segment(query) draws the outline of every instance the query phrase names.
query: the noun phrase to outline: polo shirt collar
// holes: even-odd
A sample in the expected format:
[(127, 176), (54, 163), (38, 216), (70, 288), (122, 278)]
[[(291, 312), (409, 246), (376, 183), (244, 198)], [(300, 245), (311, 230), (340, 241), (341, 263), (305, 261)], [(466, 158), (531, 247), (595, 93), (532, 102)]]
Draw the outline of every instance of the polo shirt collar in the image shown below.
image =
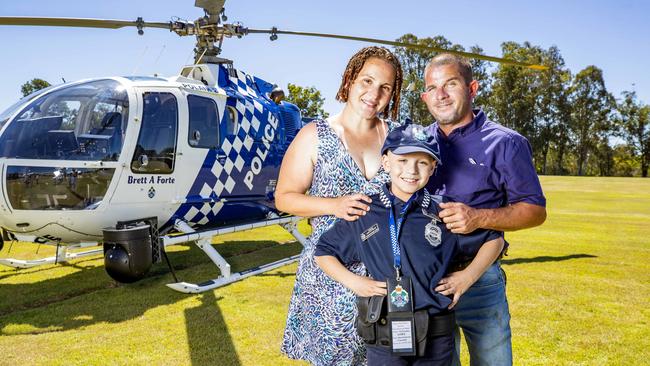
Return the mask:
[[(469, 134), (479, 129), (483, 126), (486, 121), (486, 116), (482, 109), (474, 109), (472, 110), (474, 117), (471, 122), (464, 126), (456, 128), (451, 132), (447, 138), (451, 138), (457, 134), (464, 135)], [(438, 136), (444, 137), (444, 134), (440, 128), (438, 124), (436, 124), (438, 133)]]
[[(416, 195), (413, 202), (423, 208), (428, 208), (431, 203), (431, 196), (425, 187), (418, 191), (414, 194)], [(392, 208), (393, 204), (391, 198), (396, 199), (390, 191), (389, 183), (385, 183), (379, 193), (379, 197), (382, 204), (387, 208)]]

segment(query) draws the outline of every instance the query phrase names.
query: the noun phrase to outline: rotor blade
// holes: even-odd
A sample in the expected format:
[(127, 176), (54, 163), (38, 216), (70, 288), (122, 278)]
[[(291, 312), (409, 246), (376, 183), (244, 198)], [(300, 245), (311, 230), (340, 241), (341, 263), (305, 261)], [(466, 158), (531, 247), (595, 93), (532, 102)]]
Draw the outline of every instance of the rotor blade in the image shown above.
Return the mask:
[(480, 54), (453, 50), (410, 43), (406, 43), (377, 39), (352, 36), (341, 35), (321, 33), (275, 30), (253, 29), (248, 28), (247, 33), (276, 34), (281, 34), (307, 36), (341, 39), (389, 45), (399, 47), (404, 47), (430, 51), (451, 53), (465, 57), (511, 65), (526, 67), (537, 70), (547, 70), (547, 66), (531, 64), (503, 58), (499, 58)]
[(2, 16), (0, 19), (0, 25), (42, 26), (55, 26), (78, 27), (103, 28), (114, 29), (125, 27), (143, 27), (156, 28), (171, 29), (171, 23), (155, 22), (145, 22), (140, 19), (135, 21), (82, 18), (64, 18), (42, 17), (6, 17)]

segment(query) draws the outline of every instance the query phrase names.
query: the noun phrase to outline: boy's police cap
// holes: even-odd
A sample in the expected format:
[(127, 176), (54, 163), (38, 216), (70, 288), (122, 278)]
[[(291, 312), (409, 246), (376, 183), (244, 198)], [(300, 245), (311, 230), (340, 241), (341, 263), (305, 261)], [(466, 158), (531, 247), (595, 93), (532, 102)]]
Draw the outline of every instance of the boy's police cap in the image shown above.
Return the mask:
[(427, 133), (426, 127), (416, 124), (407, 123), (396, 128), (387, 135), (382, 150), (382, 155), (389, 151), (395, 154), (399, 155), (417, 152), (423, 152), (430, 155), (441, 165), (440, 151), (438, 144), (433, 134)]

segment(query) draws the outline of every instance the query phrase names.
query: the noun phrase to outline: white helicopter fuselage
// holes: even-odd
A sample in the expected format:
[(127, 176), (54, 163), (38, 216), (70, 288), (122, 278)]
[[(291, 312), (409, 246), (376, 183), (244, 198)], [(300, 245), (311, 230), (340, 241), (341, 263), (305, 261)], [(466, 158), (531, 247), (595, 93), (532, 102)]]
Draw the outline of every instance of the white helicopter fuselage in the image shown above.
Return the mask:
[(287, 103), (276, 104), (267, 96), (273, 85), (222, 65), (211, 64), (187, 66), (180, 76), (167, 79), (115, 77), (85, 80), (55, 87), (16, 106), (0, 131), (0, 170), (2, 186), (0, 201), (0, 226), (19, 240), (46, 243), (101, 242), (103, 229), (119, 222), (155, 216), (161, 229), (171, 226), (177, 218), (194, 227), (213, 226), (263, 217), (274, 209), (273, 194), (283, 153), (301, 125), (298, 109)]

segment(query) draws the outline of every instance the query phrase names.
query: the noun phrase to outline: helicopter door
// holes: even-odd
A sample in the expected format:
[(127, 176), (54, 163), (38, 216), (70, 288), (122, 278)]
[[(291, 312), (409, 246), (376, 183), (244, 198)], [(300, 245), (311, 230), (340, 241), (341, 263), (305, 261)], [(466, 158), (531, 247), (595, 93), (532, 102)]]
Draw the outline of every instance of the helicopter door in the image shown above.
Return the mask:
[[(219, 110), (218, 102), (211, 96), (189, 94), (186, 98), (188, 115), (187, 132), (181, 132), (179, 144), (183, 146), (187, 143), (187, 148), (183, 149), (182, 159), (187, 160), (188, 175), (195, 178), (192, 187), (177, 185), (177, 193), (179, 197), (185, 197), (188, 203), (201, 204), (208, 202), (212, 202), (222, 196), (224, 185), (220, 178), (219, 172), (215, 166), (224, 164), (226, 156), (221, 148), (220, 143), (221, 136), (219, 128)], [(223, 105), (224, 101), (219, 104)]]
[(130, 160), (128, 171), (120, 177), (120, 183), (112, 202), (122, 204), (129, 208), (126, 213), (131, 218), (137, 218), (151, 216), (153, 212), (158, 215), (160, 219), (165, 220), (174, 209), (175, 183), (177, 179), (179, 167), (176, 157), (178, 129), (180, 112), (178, 101), (181, 96), (174, 90), (160, 88), (160, 91), (150, 89), (139, 91), (137, 95), (141, 98), (142, 104), (140, 126), (134, 150)]
[(132, 172), (139, 174), (173, 174), (175, 166), (175, 158), (178, 123), (178, 107), (177, 98), (171, 93), (147, 92), (143, 94), (143, 112), (142, 123), (131, 165)]

